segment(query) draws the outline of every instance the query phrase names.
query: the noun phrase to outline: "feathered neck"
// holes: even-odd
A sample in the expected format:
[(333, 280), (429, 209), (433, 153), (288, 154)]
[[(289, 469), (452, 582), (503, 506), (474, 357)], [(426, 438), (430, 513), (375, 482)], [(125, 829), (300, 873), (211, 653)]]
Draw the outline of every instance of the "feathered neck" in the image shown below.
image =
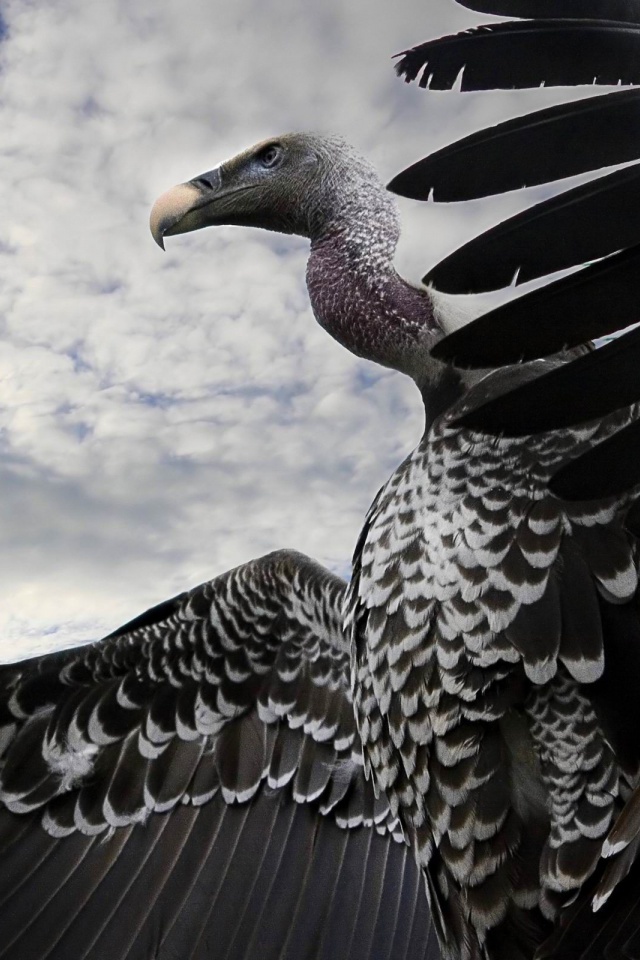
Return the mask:
[(327, 225), (320, 235), (313, 238), (307, 269), (307, 286), (313, 311), (319, 323), (342, 345), (356, 355), (407, 374), (415, 381), (423, 395), (428, 425), (464, 392), (464, 385), (458, 373), (436, 361), (430, 355), (430, 348), (442, 335), (428, 290), (411, 285), (399, 276), (392, 262), (398, 236), (394, 205), (392, 214), (372, 218), (354, 203), (353, 215), (341, 218)]

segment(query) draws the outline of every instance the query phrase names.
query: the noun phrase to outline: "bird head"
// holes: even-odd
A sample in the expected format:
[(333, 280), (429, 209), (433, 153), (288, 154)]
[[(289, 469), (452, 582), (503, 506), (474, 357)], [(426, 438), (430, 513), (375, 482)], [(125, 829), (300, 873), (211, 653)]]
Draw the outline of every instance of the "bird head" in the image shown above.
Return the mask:
[(368, 198), (370, 207), (390, 206), (393, 201), (369, 163), (341, 138), (308, 133), (294, 133), (262, 141), (213, 169), (167, 191), (154, 203), (150, 218), (151, 232), (157, 243), (164, 248), (164, 237), (188, 232), (215, 225), (251, 226), (316, 239), (351, 212), (357, 196), (359, 205)]

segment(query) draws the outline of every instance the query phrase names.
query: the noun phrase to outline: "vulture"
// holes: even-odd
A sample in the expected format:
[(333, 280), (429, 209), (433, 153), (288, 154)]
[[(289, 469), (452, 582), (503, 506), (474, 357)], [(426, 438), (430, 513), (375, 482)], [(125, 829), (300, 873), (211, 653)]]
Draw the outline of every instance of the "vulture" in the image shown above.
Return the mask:
[[(632, 960), (640, 957), (640, 616), (638, 605), (639, 378), (635, 376), (636, 332), (594, 352), (590, 340), (638, 321), (638, 177), (640, 97), (626, 88), (529, 114), (477, 133), (414, 164), (392, 181), (390, 190), (419, 200), (458, 201), (552, 181), (608, 166), (618, 168), (539, 204), (464, 245), (431, 270), (422, 286), (402, 280), (392, 264), (399, 226), (393, 198), (369, 163), (339, 137), (301, 132), (271, 138), (162, 195), (151, 210), (151, 229), (156, 241), (208, 226), (232, 224), (296, 234), (311, 240), (306, 283), (316, 320), (347, 350), (412, 377), (425, 403), (425, 435), (374, 498), (357, 543), (349, 585), (300, 554), (282, 550), (241, 566), (146, 612), (97, 644), (0, 668), (0, 960), (384, 960)], [(425, 87), (466, 90), (576, 84), (631, 85), (640, 80), (640, 3), (636, 0), (464, 0), (464, 6), (512, 19), (413, 47), (397, 60), (398, 74)], [(561, 272), (561, 276), (466, 325), (449, 295), (525, 282)]]

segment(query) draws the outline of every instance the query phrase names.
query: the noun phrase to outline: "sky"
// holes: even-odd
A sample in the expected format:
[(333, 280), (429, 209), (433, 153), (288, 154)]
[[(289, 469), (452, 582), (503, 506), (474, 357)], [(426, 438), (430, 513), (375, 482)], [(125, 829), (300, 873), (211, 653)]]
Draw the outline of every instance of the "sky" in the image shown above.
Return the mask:
[[(344, 135), (374, 162), (385, 180), (425, 154), (467, 132), (558, 99), (551, 91), (466, 95), (422, 91), (395, 78), (391, 56), (413, 44), (487, 20), (446, 0), (324, 0), (316, 5), (296, 0), (113, 0), (88, 4), (82, 0), (4, 0), (0, 60), (0, 451), (0, 661), (98, 638), (157, 602), (278, 547), (295, 547), (345, 576), (366, 508), (382, 483), (421, 437), (421, 401), (411, 381), (346, 353), (313, 321), (303, 280), (308, 243), (302, 239), (223, 227), (169, 239), (164, 254), (148, 232), (148, 213), (155, 197), (173, 184), (189, 179), (264, 137), (302, 128)], [(396, 264), (413, 281), (457, 244), (531, 201), (512, 196), (464, 205), (400, 203), (403, 231)]]

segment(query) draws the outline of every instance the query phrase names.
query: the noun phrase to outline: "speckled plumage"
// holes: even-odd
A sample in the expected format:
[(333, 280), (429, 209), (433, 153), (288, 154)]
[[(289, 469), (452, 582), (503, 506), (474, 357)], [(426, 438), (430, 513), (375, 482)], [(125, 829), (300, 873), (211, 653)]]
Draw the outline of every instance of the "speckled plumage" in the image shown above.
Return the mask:
[[(300, 554), (283, 550), (247, 564), (153, 609), (100, 643), (0, 670), (0, 957), (10, 960), (151, 960), (208, 960), (218, 955), (235, 960), (297, 960), (313, 928), (314, 957), (373, 960), (390, 953), (415, 960), (434, 956), (427, 909), (397, 818), (363, 775), (363, 759), (349, 692), (349, 655), (340, 620), (345, 584)], [(399, 893), (390, 908), (381, 893), (389, 885)]]
[[(506, 956), (528, 956), (559, 911), (594, 869), (614, 814), (621, 809), (620, 793), (629, 789), (596, 714), (587, 687), (603, 673), (603, 648), (597, 597), (620, 604), (634, 597), (637, 586), (636, 555), (622, 527), (620, 504), (563, 504), (547, 493), (546, 482), (560, 462), (635, 416), (626, 412), (614, 422), (523, 440), (493, 440), (448, 426), (456, 407), (435, 425), (375, 499), (358, 548), (347, 603), (352, 642), (354, 700), (367, 761), (414, 838), (418, 859), (432, 876), (429, 884), (446, 957), (495, 957), (499, 938)], [(524, 907), (531, 913), (528, 922), (518, 920)]]

